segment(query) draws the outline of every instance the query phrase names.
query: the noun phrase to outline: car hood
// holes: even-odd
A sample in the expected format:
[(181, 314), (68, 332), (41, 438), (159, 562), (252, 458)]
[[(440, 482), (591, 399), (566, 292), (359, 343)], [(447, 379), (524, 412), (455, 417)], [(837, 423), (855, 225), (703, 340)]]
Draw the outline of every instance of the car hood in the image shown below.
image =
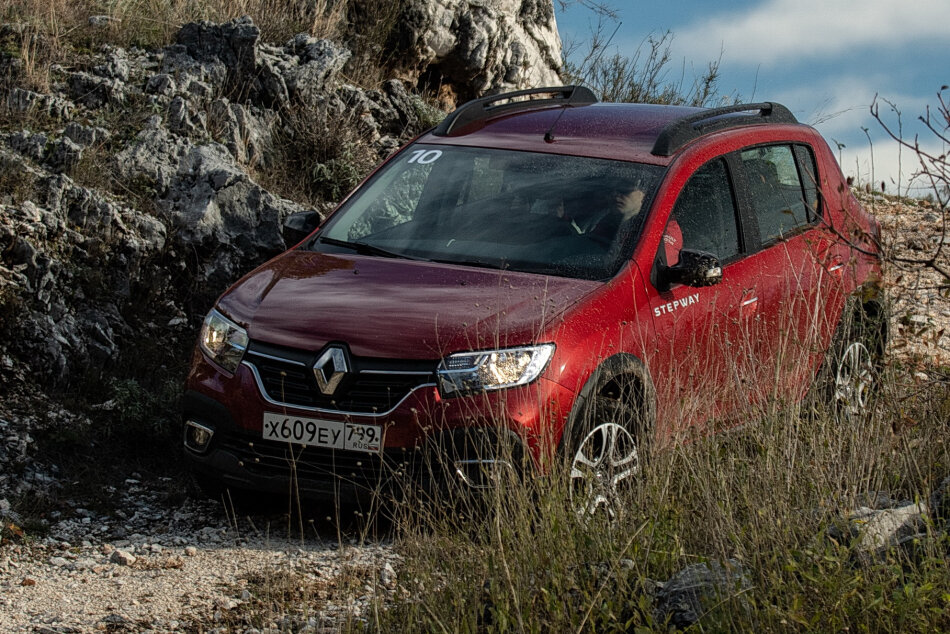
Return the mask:
[(219, 300), (219, 309), (246, 328), (252, 340), (317, 352), (330, 342), (345, 342), (356, 356), (414, 359), (435, 359), (456, 351), (532, 344), (565, 310), (604, 284), (598, 282), (436, 263), (354, 255), (348, 256), (293, 250), (269, 262), (242, 279)]

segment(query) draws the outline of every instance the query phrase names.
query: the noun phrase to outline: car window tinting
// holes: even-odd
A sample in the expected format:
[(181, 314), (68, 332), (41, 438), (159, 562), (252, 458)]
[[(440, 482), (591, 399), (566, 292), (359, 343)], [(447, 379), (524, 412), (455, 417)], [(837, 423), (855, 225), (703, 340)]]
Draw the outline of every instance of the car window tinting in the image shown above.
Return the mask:
[[(786, 144), (753, 148), (740, 152), (740, 162), (744, 171), (749, 190), (750, 199), (757, 222), (761, 241), (767, 243), (781, 238), (810, 223), (815, 216), (814, 208), (807, 201), (792, 148)], [(818, 197), (812, 194), (813, 201)]]
[[(681, 248), (704, 251), (714, 254), (723, 262), (739, 254), (740, 246), (736, 208), (730, 182), (724, 161), (718, 159), (708, 163), (695, 172), (684, 187), (675, 204), (666, 236), (681, 234)], [(668, 259), (672, 258), (671, 266), (678, 261), (678, 255), (669, 254)]]
[[(329, 221), (320, 235), (339, 241), (358, 242), (399, 254), (439, 261), (588, 279), (604, 279), (614, 275), (628, 258), (662, 168), (655, 166), (601, 159), (537, 153), (417, 144), (389, 163), (366, 184)], [(330, 248), (316, 240), (311, 249)]]

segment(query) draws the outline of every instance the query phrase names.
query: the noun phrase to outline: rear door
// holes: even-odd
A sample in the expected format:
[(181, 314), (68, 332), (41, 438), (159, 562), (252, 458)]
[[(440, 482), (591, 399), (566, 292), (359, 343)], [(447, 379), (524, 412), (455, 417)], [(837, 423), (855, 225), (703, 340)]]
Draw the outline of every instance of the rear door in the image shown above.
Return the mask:
[(814, 156), (809, 145), (789, 143), (773, 143), (745, 148), (732, 156), (743, 220), (750, 247), (749, 263), (757, 272), (752, 288), (757, 305), (756, 334), (752, 351), (762, 379), (755, 387), (755, 399), (796, 400), (803, 395), (830, 340), (843, 300), (839, 284), (843, 263), (833, 248), (832, 236), (821, 223), (821, 203), (818, 193)]

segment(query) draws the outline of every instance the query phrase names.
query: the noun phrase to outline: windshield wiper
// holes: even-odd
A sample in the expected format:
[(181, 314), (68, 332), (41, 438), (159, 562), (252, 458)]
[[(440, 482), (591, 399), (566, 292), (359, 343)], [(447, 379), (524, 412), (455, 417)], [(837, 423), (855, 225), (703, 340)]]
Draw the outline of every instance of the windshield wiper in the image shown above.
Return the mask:
[(375, 255), (383, 257), (395, 258), (422, 261), (429, 261), (428, 259), (397, 252), (390, 251), (377, 246), (362, 242), (351, 242), (323, 236), (318, 237), (318, 242), (351, 249), (357, 253), (364, 255)]
[(430, 261), (440, 263), (453, 264), (473, 267), (494, 269), (499, 270), (508, 270), (509, 266), (506, 262), (496, 263), (480, 260), (450, 259), (433, 259)]

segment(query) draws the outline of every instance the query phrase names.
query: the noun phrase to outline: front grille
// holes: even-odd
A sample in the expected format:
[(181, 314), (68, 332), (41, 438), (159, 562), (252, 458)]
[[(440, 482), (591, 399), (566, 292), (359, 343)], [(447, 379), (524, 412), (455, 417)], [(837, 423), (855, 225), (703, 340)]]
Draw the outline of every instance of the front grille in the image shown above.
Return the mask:
[(244, 360), (256, 369), (264, 393), (273, 401), (284, 404), (338, 411), (365, 413), (381, 413), (392, 409), (415, 388), (435, 382), (435, 361), (409, 361), (351, 357), (353, 367), (341, 382), (332, 395), (325, 395), (319, 390), (312, 366), (321, 354), (251, 342)]

